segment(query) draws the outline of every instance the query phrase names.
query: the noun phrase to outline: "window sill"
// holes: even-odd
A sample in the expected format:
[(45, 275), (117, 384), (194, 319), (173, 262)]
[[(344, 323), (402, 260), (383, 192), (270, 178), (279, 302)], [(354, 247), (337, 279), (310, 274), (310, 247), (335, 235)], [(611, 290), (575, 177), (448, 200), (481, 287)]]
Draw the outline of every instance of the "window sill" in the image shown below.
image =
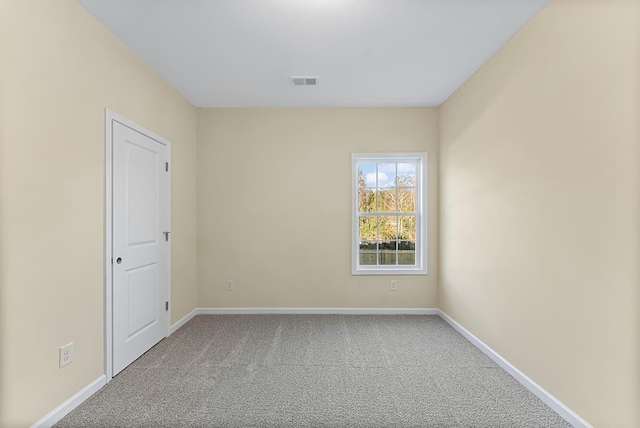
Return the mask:
[(412, 269), (352, 269), (352, 276), (357, 276), (368, 275), (372, 276), (387, 275), (397, 276), (398, 275), (428, 275), (427, 269), (417, 269)]

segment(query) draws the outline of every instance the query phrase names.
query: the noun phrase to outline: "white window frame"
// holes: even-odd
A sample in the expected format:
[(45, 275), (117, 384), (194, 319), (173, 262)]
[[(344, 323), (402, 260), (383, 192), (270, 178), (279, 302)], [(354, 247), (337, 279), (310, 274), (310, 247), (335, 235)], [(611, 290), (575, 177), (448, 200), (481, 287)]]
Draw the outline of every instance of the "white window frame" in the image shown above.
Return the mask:
[[(426, 275), (428, 271), (428, 174), (428, 153), (352, 153), (352, 275)], [(360, 265), (359, 248), (359, 241), (358, 184), (358, 163), (366, 163), (392, 163), (417, 162), (416, 175), (416, 264), (412, 265)]]

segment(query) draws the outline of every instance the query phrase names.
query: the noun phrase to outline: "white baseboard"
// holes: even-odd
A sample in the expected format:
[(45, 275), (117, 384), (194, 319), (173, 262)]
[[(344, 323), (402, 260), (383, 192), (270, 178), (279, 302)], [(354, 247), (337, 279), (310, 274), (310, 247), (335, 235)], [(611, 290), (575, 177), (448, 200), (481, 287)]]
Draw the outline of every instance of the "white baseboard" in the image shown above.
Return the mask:
[(305, 308), (283, 307), (276, 308), (240, 307), (233, 308), (198, 308), (198, 314), (206, 314), (210, 315), (219, 314), (336, 314), (359, 315), (438, 315), (438, 308)]
[(492, 349), (470, 332), (448, 315), (441, 310), (438, 310), (439, 316), (463, 336), (484, 353), (491, 358), (494, 362), (508, 373), (568, 422), (575, 428), (593, 428), (591, 425), (570, 409), (561, 402)]
[(61, 419), (82, 403), (106, 384), (106, 375), (102, 375), (95, 380), (50, 412), (31, 426), (31, 428), (47, 428), (51, 427)]
[(199, 310), (200, 309), (196, 308), (190, 312), (170, 327), (169, 335), (171, 335), (190, 320), (196, 315), (197, 315)]

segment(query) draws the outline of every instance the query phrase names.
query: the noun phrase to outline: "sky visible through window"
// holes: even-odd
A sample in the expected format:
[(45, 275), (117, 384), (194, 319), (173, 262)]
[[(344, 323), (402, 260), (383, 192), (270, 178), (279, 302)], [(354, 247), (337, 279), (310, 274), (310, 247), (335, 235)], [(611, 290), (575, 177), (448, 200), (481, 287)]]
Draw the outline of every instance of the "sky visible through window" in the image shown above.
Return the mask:
[[(400, 178), (400, 187), (402, 183), (411, 180), (412, 186), (406, 186), (411, 187), (415, 184), (416, 168), (416, 163), (359, 163), (358, 168), (365, 180), (365, 188), (387, 188), (395, 186), (396, 175)], [(377, 167), (377, 186), (376, 183), (376, 165)]]

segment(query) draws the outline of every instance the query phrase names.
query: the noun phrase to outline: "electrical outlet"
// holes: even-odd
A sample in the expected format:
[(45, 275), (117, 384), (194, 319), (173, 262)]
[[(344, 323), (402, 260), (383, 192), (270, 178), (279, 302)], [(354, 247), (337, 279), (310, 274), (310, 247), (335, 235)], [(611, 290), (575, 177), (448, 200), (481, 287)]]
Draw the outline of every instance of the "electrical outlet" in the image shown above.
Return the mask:
[(390, 290), (393, 291), (397, 291), (398, 289), (398, 284), (397, 280), (391, 280), (390, 283)]
[(70, 343), (59, 348), (59, 367), (61, 368), (71, 363), (72, 361), (73, 342)]
[(226, 283), (226, 290), (229, 291), (235, 290), (234, 289), (234, 282), (231, 280), (227, 280)]

